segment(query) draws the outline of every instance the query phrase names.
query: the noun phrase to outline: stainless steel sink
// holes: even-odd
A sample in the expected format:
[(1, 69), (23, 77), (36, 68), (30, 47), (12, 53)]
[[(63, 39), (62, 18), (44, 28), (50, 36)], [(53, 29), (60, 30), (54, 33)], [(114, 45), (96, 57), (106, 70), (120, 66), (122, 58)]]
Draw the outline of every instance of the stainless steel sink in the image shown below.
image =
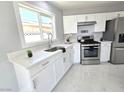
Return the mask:
[(51, 48), (44, 51), (50, 52), (53, 52), (58, 50), (58, 48), (56, 47)]
[(62, 50), (64, 54), (64, 52), (66, 52), (65, 48), (60, 46), (56, 46), (58, 47), (54, 47), (46, 50), (44, 51), (50, 52), (54, 52), (58, 50)]

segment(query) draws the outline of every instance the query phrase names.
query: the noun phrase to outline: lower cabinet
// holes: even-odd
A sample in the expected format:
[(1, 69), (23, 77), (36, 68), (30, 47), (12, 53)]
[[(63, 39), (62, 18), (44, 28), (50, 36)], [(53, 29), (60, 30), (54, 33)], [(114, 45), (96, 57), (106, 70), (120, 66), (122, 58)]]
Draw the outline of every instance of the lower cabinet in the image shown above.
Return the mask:
[(56, 77), (56, 83), (63, 77), (64, 73), (64, 68), (63, 57), (61, 56), (59, 57), (55, 60), (55, 65)]
[(70, 58), (70, 67), (74, 62), (74, 50), (72, 46), (69, 54), (70, 54), (69, 60)]
[(47, 92), (52, 90), (55, 85), (56, 81), (56, 77), (54, 76), (56, 76), (54, 68), (54, 63), (50, 63), (52, 64), (47, 65), (43, 70), (38, 73), (37, 77), (33, 79), (34, 89), (36, 91), (41, 91), (39, 92), (43, 91), (41, 92)]
[(64, 55), (64, 70), (66, 73), (71, 66), (72, 66), (73, 62), (73, 47), (70, 47), (66, 52)]
[(111, 42), (107, 41), (109, 42), (105, 41), (103, 42), (101, 42), (101, 48), (100, 57), (100, 61), (101, 63), (108, 62), (110, 60), (111, 48), (111, 43), (113, 42), (109, 41)]
[(70, 62), (69, 57), (69, 53), (65, 53), (64, 56), (64, 72), (68, 72), (67, 71), (69, 68), (70, 64), (69, 60)]
[(73, 55), (74, 54), (73, 56), (74, 60), (73, 64), (74, 62), (74, 64), (78, 63), (79, 65), (80, 61), (80, 43), (74, 43), (73, 47), (74, 51)]
[(44, 69), (40, 71), (33, 80), (34, 90), (35, 91), (49, 92), (52, 91), (52, 90), (62, 77), (63, 77), (64, 73), (66, 73), (71, 66), (73, 62), (73, 47), (72, 47), (68, 49), (64, 55), (63, 57), (63, 54), (59, 54), (54, 57), (53, 56), (50, 60), (49, 58), (49, 63), (44, 65), (46, 66), (43, 68)]
[(73, 58), (73, 48), (71, 47), (69, 47), (66, 52), (67, 53), (64, 53), (60, 52), (49, 58), (43, 61), (39, 62), (28, 68), (26, 68), (20, 65), (14, 65), (16, 72), (18, 82), (20, 91), (29, 91), (44, 92), (48, 92), (52, 91), (52, 90), (56, 85), (59, 81), (64, 75), (68, 70), (71, 67)]

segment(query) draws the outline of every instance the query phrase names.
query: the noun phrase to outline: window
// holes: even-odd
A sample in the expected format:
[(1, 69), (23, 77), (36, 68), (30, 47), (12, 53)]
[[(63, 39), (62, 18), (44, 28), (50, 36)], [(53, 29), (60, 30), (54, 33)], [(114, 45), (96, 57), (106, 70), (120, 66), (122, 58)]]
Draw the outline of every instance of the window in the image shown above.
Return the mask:
[(54, 28), (54, 21), (55, 23), (54, 16), (52, 15), (48, 15), (39, 11), (36, 10), (31, 8), (31, 10), (28, 6), (28, 8), (21, 4), (19, 4), (19, 12), (21, 20), (22, 27), (23, 31), (23, 35), (25, 43), (34, 43), (44, 41), (48, 39), (48, 33), (52, 33), (53, 35), (53, 39), (56, 39), (56, 34)]

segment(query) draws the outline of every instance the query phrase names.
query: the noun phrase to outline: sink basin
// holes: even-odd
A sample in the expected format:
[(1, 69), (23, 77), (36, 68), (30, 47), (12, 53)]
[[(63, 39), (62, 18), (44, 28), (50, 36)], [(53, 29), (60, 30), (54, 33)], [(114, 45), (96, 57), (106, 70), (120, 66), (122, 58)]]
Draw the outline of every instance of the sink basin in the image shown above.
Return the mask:
[(44, 51), (50, 52), (53, 52), (58, 50), (58, 48), (56, 47), (51, 48)]
[(62, 50), (64, 54), (64, 52), (66, 52), (65, 48), (60, 46), (56, 46), (58, 47), (54, 47), (46, 50), (44, 51), (50, 52), (54, 52), (58, 50)]

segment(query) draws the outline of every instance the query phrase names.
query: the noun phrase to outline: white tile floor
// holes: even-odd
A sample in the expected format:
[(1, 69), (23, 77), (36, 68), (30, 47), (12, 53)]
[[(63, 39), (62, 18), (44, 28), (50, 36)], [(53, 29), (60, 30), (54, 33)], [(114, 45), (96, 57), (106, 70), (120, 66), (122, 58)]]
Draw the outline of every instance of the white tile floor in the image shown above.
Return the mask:
[(76, 64), (78, 65), (73, 65), (72, 67), (63, 78), (53, 91), (56, 92), (83, 92), (90, 91), (88, 92), (92, 91), (97, 92), (97, 91), (102, 92), (106, 91), (111, 92), (109, 91), (114, 92), (115, 90), (115, 92), (119, 91), (118, 92), (124, 91), (124, 65), (118, 65), (108, 64), (92, 65), (82, 65)]

